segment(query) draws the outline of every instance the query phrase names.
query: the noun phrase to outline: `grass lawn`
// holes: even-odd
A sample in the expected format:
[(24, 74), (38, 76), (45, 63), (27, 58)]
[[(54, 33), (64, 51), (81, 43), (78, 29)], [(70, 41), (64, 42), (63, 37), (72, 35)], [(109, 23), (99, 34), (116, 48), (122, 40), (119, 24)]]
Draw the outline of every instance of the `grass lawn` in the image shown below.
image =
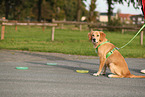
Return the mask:
[[(52, 42), (51, 39), (51, 28), (47, 27), (44, 32), (43, 32), (41, 27), (31, 26), (33, 27), (25, 26), (18, 26), (18, 30), (16, 31), (15, 32), (15, 27), (10, 26), (6, 26), (5, 38), (4, 40), (0, 40), (0, 49), (20, 50), (34, 51), (47, 52), (51, 52), (68, 54), (85, 55), (89, 55), (94, 56), (98, 55), (95, 52), (95, 48), (93, 48), (93, 44), (88, 40), (88, 36), (87, 36), (89, 31), (67, 30), (69, 29), (56, 29), (55, 32), (55, 41)], [(140, 36), (137, 36), (129, 45), (124, 48), (119, 50), (124, 57), (128, 57), (145, 58), (145, 44), (144, 46), (140, 46)], [(115, 45), (115, 46), (120, 47), (127, 43), (135, 34), (137, 32), (133, 32), (122, 34), (119, 32), (113, 32), (103, 31), (106, 33), (107, 37), (108, 40)], [(144, 40), (145, 42), (145, 37)], [(1, 27), (0, 29), (1, 31)]]

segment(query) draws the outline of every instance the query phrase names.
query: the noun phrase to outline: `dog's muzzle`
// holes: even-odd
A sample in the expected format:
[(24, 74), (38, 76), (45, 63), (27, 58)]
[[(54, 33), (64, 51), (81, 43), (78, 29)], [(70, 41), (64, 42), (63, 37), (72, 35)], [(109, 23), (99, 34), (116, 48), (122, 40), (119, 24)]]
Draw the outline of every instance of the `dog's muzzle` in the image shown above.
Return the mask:
[(98, 43), (94, 37), (92, 40), (92, 42), (97, 43)]

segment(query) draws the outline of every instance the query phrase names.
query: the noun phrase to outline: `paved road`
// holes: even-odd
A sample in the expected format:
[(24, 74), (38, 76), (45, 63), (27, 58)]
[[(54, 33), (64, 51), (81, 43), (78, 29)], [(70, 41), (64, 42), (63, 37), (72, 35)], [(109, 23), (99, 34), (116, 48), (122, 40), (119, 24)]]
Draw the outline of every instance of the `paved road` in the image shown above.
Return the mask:
[[(98, 71), (99, 65), (99, 59), (96, 57), (81, 56), (50, 53), (20, 51), (0, 50), (0, 97), (145, 97), (145, 79), (113, 78), (109, 78), (106, 76), (102, 76), (96, 77), (92, 76), (92, 73), (96, 72), (97, 69)], [(132, 74), (139, 75), (145, 75), (140, 73), (140, 70), (144, 68), (145, 70), (145, 59), (126, 58), (129, 68)], [(90, 71), (89, 73), (85, 74), (75, 73), (77, 72), (74, 71), (79, 69), (86, 69)], [(18, 70), (14, 68), (19, 66), (25, 66), (29, 68), (28, 70)], [(57, 65), (56, 66), (52, 66), (44, 65), (47, 63), (57, 63)], [(111, 70), (107, 69), (107, 74), (109, 74)]]

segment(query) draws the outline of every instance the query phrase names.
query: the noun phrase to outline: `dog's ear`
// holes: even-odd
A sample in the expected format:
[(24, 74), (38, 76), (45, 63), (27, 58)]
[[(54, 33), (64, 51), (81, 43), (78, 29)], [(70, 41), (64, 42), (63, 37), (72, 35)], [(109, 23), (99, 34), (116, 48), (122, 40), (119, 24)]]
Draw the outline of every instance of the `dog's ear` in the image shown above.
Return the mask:
[(100, 41), (103, 41), (105, 39), (106, 35), (104, 32), (100, 32)]
[(89, 40), (92, 40), (92, 36), (91, 33), (88, 33), (88, 36)]

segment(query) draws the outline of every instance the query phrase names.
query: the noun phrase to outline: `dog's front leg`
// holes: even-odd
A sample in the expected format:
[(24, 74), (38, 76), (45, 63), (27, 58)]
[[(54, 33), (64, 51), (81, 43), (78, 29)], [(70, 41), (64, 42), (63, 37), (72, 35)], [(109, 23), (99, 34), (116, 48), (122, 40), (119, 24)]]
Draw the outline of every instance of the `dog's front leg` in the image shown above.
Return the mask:
[(100, 62), (99, 71), (98, 72), (93, 74), (95, 76), (99, 76), (104, 66), (106, 60), (106, 56), (102, 57), (100, 57)]
[(103, 73), (102, 71), (101, 75), (105, 75), (106, 74), (106, 70), (107, 66), (106, 63), (103, 68)]

